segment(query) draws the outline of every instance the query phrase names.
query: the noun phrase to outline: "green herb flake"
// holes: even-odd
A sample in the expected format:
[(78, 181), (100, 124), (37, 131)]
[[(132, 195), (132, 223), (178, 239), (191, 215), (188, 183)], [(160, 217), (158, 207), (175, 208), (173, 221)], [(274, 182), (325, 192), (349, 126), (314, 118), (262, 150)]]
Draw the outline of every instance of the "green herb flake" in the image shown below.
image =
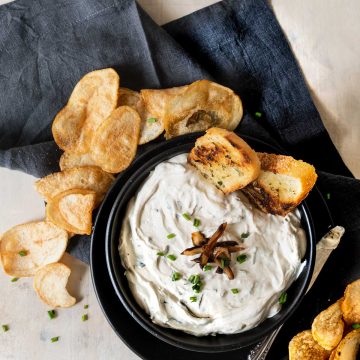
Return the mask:
[(222, 181), (218, 181), (217, 183), (220, 187), (221, 185), (222, 187), (223, 183)]
[(255, 112), (255, 117), (260, 118), (262, 117), (262, 113), (260, 112)]
[(51, 342), (54, 343), (54, 342), (58, 342), (58, 341), (60, 337), (59, 336), (51, 338)]
[(84, 309), (88, 309), (89, 307), (89, 305), (87, 303), (85, 306), (84, 304)]
[(157, 252), (157, 256), (165, 256), (165, 253), (163, 252)]
[(241, 238), (244, 239), (248, 237), (249, 237), (250, 233), (248, 231), (247, 233), (243, 233), (241, 234)]
[(232, 288), (234, 289), (231, 289), (231, 292), (234, 294), (238, 294), (239, 292), (240, 291), (236, 288)]
[(183, 213), (182, 215), (186, 220), (190, 221), (191, 219), (190, 215), (187, 213)]
[(189, 281), (193, 284), (195, 285), (196, 284), (200, 282), (200, 275), (196, 274), (198, 275), (192, 275), (189, 277)]
[(195, 284), (192, 286), (192, 290), (193, 289), (195, 293), (200, 293), (201, 289), (201, 284), (202, 286), (201, 282), (199, 282)]
[(2, 328), (4, 332), (7, 332), (9, 330), (9, 326), (5, 324), (1, 326), (3, 327)]
[(194, 219), (193, 225), (195, 226), (193, 227), (199, 227), (201, 223), (202, 222), (198, 219)]
[(18, 256), (19, 255), (23, 257), (27, 255), (27, 251), (26, 250), (22, 250), (18, 252)]
[(87, 321), (88, 319), (88, 314), (83, 314), (82, 317), (82, 321)]
[(239, 264), (240, 264), (244, 263), (247, 259), (247, 255), (246, 254), (242, 254), (238, 256), (237, 257), (236, 259)]
[(177, 281), (181, 279), (182, 275), (178, 272), (173, 272), (171, 277), (172, 281)]
[(287, 299), (287, 294), (288, 293), (284, 292), (280, 295), (279, 300), (279, 302), (281, 305), (286, 303)]
[(326, 194), (326, 199), (329, 200), (330, 200), (331, 196), (331, 194), (329, 193)]
[(190, 299), (191, 302), (196, 302), (197, 301), (197, 297), (195, 296), (191, 296)]
[(213, 267), (210, 265), (206, 265), (203, 267), (203, 271), (210, 271)]
[(168, 259), (172, 261), (175, 261), (177, 258), (175, 255), (171, 254), (167, 256)]
[(171, 239), (177, 236), (175, 235), (177, 234), (171, 233), (167, 235), (167, 239)]
[(147, 121), (149, 123), (153, 123), (157, 122), (157, 119), (155, 118), (148, 118)]
[(230, 264), (230, 260), (226, 258), (222, 258), (221, 261), (221, 268), (223, 269), (229, 265)]
[(50, 319), (52, 319), (56, 318), (56, 314), (55, 310), (50, 310), (47, 312)]
[(16, 282), (20, 279), (16, 277), (15, 277), (11, 279), (11, 282)]
[(191, 275), (188, 280), (189, 280), (189, 282), (193, 284), (192, 289), (195, 291), (193, 292), (199, 293), (201, 290), (202, 283), (201, 280), (200, 275), (196, 274), (198, 275)]
[(352, 328), (355, 329), (360, 329), (360, 323), (354, 323), (356, 324), (352, 324)]

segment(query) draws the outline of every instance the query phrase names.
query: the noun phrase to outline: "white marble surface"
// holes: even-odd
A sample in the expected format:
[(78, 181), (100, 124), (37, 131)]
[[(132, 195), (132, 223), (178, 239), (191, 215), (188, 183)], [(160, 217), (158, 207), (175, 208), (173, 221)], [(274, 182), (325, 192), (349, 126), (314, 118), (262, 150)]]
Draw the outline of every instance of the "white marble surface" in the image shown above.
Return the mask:
[[(360, 12), (360, 2), (356, 0), (294, 0), (290, 1), (272, 0), (273, 8), (302, 68), (317, 107), (330, 134), (345, 161), (356, 177), (360, 179), (360, 86), (360, 24), (357, 17)], [(0, 332), (0, 359), (60, 359), (121, 359), (126, 360), (139, 359), (116, 336), (104, 318), (95, 297), (91, 282), (89, 267), (67, 255), (63, 259), (73, 270), (70, 280), (70, 290), (79, 298), (79, 303), (71, 309), (58, 310), (58, 318), (50, 321), (47, 314), (48, 308), (40, 302), (32, 289), (32, 279), (21, 279), (13, 284), (8, 277), (0, 273), (0, 324), (9, 324), (10, 330), (6, 333)], [(18, 223), (42, 218), (44, 210), (42, 202), (33, 189), (33, 177), (14, 171), (0, 168), (0, 233)], [(159, 24), (175, 19), (217, 1), (211, 0), (139, 0), (139, 2)], [(60, 336), (59, 343), (52, 343), (48, 340), (54, 336)], [(85, 313), (89, 313), (89, 321), (81, 322), (81, 316)], [(83, 304), (89, 304), (89, 308), (84, 311)], [(8, 1), (0, 0), (0, 5)]]

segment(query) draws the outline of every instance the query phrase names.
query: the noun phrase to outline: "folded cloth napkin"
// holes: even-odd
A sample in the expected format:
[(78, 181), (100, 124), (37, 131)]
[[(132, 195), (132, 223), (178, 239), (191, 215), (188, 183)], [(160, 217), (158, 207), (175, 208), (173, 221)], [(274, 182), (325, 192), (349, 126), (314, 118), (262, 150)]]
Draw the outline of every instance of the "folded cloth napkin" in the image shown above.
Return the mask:
[[(32, 1), (20, 0), (0, 7), (0, 166), (16, 169), (40, 177), (58, 170), (58, 162), (61, 152), (53, 142), (50, 127), (55, 114), (65, 105), (74, 86), (85, 73), (100, 68), (113, 67), (120, 73), (122, 86), (137, 90), (143, 88), (161, 88), (181, 85), (203, 78), (211, 79), (231, 88), (240, 95), (244, 102), (245, 114), (238, 130), (282, 147), (294, 155), (315, 165), (319, 174), (319, 187), (325, 193), (331, 193), (329, 204), (336, 223), (345, 226), (346, 234), (340, 246), (331, 257), (315, 285), (292, 318), (288, 321), (269, 355), (270, 359), (286, 359), (288, 339), (298, 330), (309, 328), (311, 320), (320, 310), (326, 307), (328, 298), (334, 301), (341, 296), (346, 283), (360, 276), (359, 256), (360, 252), (360, 182), (354, 179), (342, 161), (324, 127), (307, 89), (300, 71), (279, 25), (265, 0), (225, 0), (161, 27), (157, 26), (145, 12), (132, 0), (44, 0)], [(88, 237), (79, 237), (71, 240), (69, 252), (88, 263), (90, 242)], [(239, 353), (238, 359), (246, 359), (248, 348)], [(262, 118), (253, 117), (254, 112), (262, 112)]]

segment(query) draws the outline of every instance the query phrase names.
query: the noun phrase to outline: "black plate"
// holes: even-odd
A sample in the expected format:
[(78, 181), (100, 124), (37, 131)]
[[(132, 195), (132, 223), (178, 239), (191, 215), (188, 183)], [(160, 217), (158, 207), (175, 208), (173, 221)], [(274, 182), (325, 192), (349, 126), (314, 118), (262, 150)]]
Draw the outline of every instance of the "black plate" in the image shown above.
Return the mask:
[[(91, 268), (94, 285), (99, 301), (108, 320), (120, 337), (136, 352), (144, 358), (162, 358), (171, 350), (173, 358), (188, 356), (191, 352), (177, 348), (179, 345), (184, 347), (184, 337), (186, 347), (198, 351), (227, 351), (258, 340), (274, 327), (287, 319), (300, 301), (312, 270), (310, 261), (307, 268), (303, 273), (303, 278), (291, 287), (289, 295), (294, 301), (289, 301), (277, 316), (266, 321), (256, 328), (245, 333), (233, 335), (197, 338), (178, 331), (162, 328), (152, 324), (149, 319), (131, 298), (131, 293), (123, 301), (135, 318), (148, 328), (149, 332), (143, 329), (135, 322), (123, 307), (111, 284), (108, 271), (106, 267), (104, 239), (109, 216), (117, 196), (125, 183), (138, 168), (149, 161), (156, 163), (155, 154), (159, 154), (158, 149), (162, 149), (162, 160), (188, 150), (190, 145), (199, 134), (193, 134), (154, 146), (158, 150), (148, 152), (139, 157), (128, 170), (119, 177), (104, 201), (97, 218), (93, 235), (91, 251)], [(307, 201), (309, 208), (318, 210), (312, 212), (315, 222), (315, 236), (318, 240), (327, 230), (332, 221), (325, 203), (318, 191), (314, 188)], [(244, 137), (256, 150), (279, 152), (271, 146), (256, 140)], [(232, 351), (225, 354), (231, 358), (241, 359), (245, 351)], [(119, 295), (122, 295), (115, 277), (114, 267), (109, 263), (112, 268), (113, 279)], [(176, 347), (167, 344), (153, 337), (151, 333), (169, 342), (173, 343)], [(310, 243), (307, 256), (313, 251)], [(209, 360), (210, 353), (205, 357)], [(119, 257), (112, 259), (116, 262)], [(202, 341), (207, 338), (211, 341)], [(127, 282), (123, 284), (127, 287)]]

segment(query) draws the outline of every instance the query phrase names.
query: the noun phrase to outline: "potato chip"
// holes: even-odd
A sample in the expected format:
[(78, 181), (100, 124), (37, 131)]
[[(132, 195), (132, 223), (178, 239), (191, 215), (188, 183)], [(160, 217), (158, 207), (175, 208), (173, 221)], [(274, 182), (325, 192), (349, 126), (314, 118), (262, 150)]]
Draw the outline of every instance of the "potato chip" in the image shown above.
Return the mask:
[(312, 334), (315, 340), (324, 348), (328, 350), (334, 349), (342, 339), (345, 324), (342, 319), (342, 314), (340, 305), (342, 301), (341, 299), (316, 316), (312, 324)]
[(120, 106), (124, 105), (132, 107), (133, 109), (137, 111), (141, 119), (141, 126), (139, 144), (144, 144), (148, 142), (157, 138), (164, 130), (164, 125), (161, 117), (157, 117), (152, 114), (145, 108), (143, 100), (141, 96), (138, 92), (125, 88), (120, 88), (118, 105)]
[(103, 170), (112, 173), (117, 173), (127, 168), (135, 157), (139, 140), (141, 118), (135, 110), (128, 106), (120, 106), (103, 122), (94, 135), (92, 143), (90, 155)]
[(289, 344), (289, 360), (327, 360), (330, 354), (330, 352), (319, 345), (314, 339), (310, 330), (307, 330), (300, 333), (293, 337)]
[(164, 119), (166, 108), (171, 101), (177, 96), (185, 92), (188, 87), (187, 85), (183, 86), (164, 89), (143, 89), (140, 91), (146, 110), (155, 117), (162, 120)]
[(54, 223), (58, 226), (66, 230), (70, 233), (79, 234), (86, 234), (90, 235), (92, 230), (92, 212), (96, 204), (96, 193), (90, 190), (76, 189), (72, 189), (59, 194), (47, 203), (46, 210), (47, 219)]
[(119, 90), (118, 107), (123, 106), (129, 106), (133, 108), (139, 112), (139, 114), (142, 110), (141, 102), (142, 104), (140, 93), (136, 91), (127, 88), (121, 87)]
[(85, 167), (77, 167), (65, 170), (64, 171), (51, 174), (35, 182), (35, 187), (38, 192), (47, 202), (52, 198), (64, 191), (71, 189), (85, 189), (95, 191), (97, 196), (97, 206), (101, 201), (115, 178), (112, 175), (105, 172), (98, 167), (87, 166)]
[(347, 286), (345, 292), (343, 301), (341, 305), (341, 310), (342, 308), (343, 315), (345, 322), (349, 325), (356, 323), (360, 323), (360, 278)]
[(36, 292), (42, 301), (48, 305), (52, 307), (71, 307), (76, 303), (76, 299), (69, 294), (66, 288), (67, 283), (71, 272), (70, 268), (65, 265), (61, 263), (53, 263), (45, 266), (38, 270), (35, 275), (34, 280), (34, 288)]
[(76, 154), (72, 153), (64, 152), (60, 158), (59, 163), (60, 168), (62, 171), (68, 169), (76, 167), (89, 166), (96, 166), (96, 162), (92, 159), (88, 153), (82, 154)]
[(356, 329), (348, 333), (341, 341), (335, 351), (335, 356), (334, 354), (333, 360), (356, 360), (357, 358), (357, 354), (359, 353), (360, 343), (360, 329)]
[(336, 349), (334, 349), (331, 353), (329, 359), (330, 360), (334, 360), (336, 353)]
[(68, 233), (51, 222), (41, 221), (39, 222), (32, 222), (16, 226), (4, 233), (0, 240), (0, 253), (2, 264), (6, 274), (16, 277), (26, 277), (33, 276), (40, 267), (53, 262), (60, 260), (66, 249), (68, 241)]
[(82, 154), (87, 152), (91, 143), (92, 136), (98, 127), (111, 113), (116, 108), (118, 99), (119, 77), (115, 70), (108, 68), (91, 72), (87, 74), (78, 82), (73, 91), (66, 106), (56, 115), (52, 125), (52, 131), (55, 141), (61, 149), (74, 153)]
[(166, 107), (164, 119), (165, 135), (167, 139), (191, 132), (204, 131), (212, 127), (224, 128), (230, 130), (234, 130), (241, 120), (243, 113), (242, 103), (239, 97), (230, 89), (213, 82), (206, 80), (199, 80), (188, 86), (186, 90), (170, 101)]

